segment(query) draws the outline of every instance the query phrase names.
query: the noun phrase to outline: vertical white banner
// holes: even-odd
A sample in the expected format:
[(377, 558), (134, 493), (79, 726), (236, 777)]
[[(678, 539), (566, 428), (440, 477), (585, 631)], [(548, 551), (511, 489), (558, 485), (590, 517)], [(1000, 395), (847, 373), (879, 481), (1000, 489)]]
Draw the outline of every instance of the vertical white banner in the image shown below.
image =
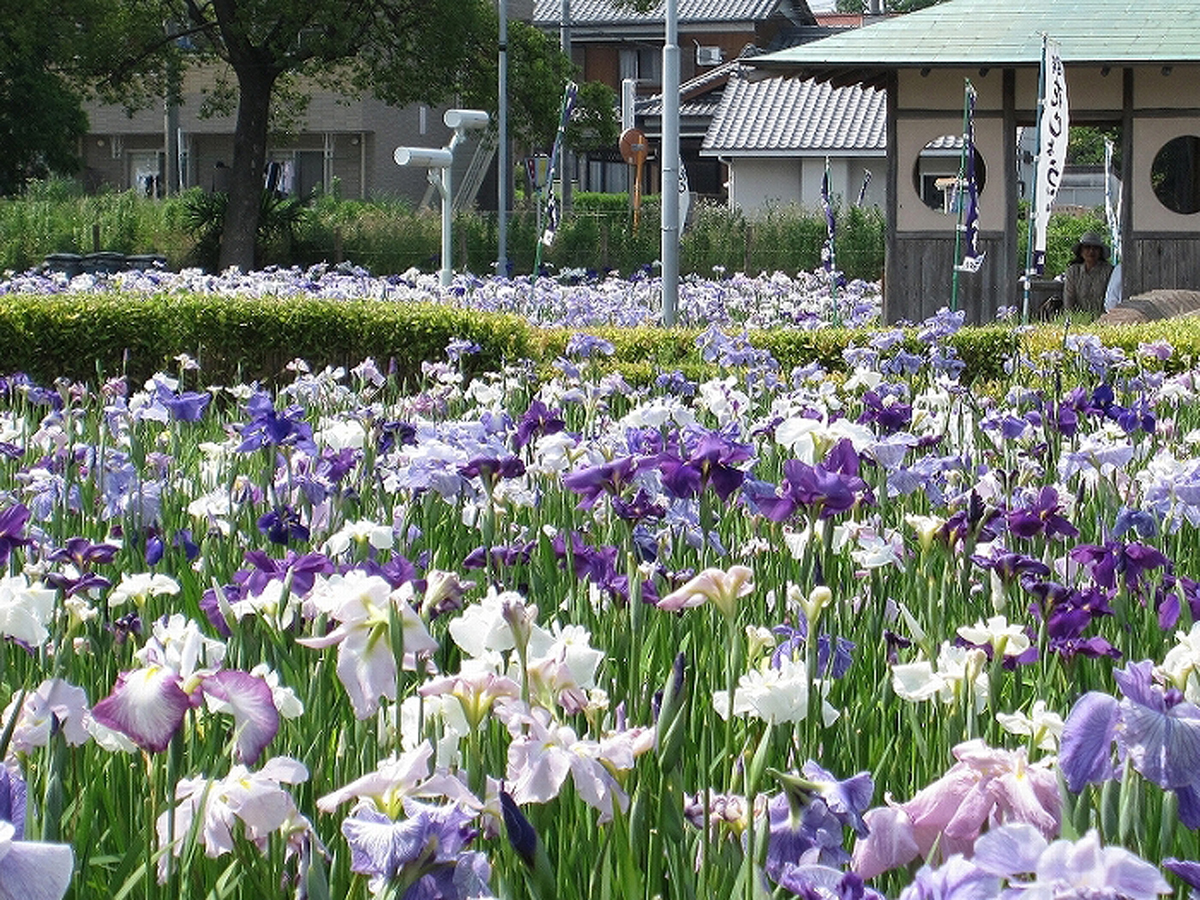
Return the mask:
[[(1112, 186), (1114, 180), (1113, 173), (1113, 162), (1114, 146), (1111, 140), (1105, 138), (1105, 161), (1104, 165), (1106, 222), (1109, 230), (1110, 244), (1112, 249), (1111, 260), (1114, 264), (1119, 261), (1121, 245), (1120, 218), (1121, 196), (1119, 192), (1114, 200)], [(1118, 189), (1122, 184), (1118, 182)]]
[(1038, 276), (1044, 273), (1047, 232), (1051, 208), (1060, 185), (1066, 161), (1069, 126), (1069, 113), (1065, 72), (1056, 42), (1045, 40), (1043, 70), (1045, 74), (1044, 93), (1041, 102), (1039, 139), (1033, 211), (1034, 225), (1033, 266)]

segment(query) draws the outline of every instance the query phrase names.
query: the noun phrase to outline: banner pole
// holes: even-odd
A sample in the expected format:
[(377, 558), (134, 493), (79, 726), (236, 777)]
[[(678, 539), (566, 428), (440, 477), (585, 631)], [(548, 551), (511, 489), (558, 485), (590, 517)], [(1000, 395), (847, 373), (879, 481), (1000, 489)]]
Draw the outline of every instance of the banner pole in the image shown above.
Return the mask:
[(1039, 160), (1042, 151), (1041, 144), (1042, 119), (1045, 101), (1046, 77), (1046, 59), (1048, 36), (1044, 31), (1042, 37), (1042, 51), (1039, 66), (1039, 79), (1035, 129), (1035, 173), (1032, 182), (1031, 200), (1028, 213), (1029, 219), (1025, 268), (1022, 313), (1022, 324), (1028, 324), (1031, 292), (1031, 280), (1033, 276), (1033, 260), (1036, 229), (1039, 180), (1037, 176), (1038, 170), (1036, 161)]

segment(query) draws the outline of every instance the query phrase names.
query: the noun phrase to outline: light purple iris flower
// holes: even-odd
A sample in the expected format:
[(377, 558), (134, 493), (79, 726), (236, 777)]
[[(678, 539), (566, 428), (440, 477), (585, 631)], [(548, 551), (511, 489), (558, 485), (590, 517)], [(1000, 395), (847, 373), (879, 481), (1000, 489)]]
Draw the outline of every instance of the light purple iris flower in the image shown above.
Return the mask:
[(1179, 819), (1190, 828), (1200, 827), (1200, 708), (1187, 701), (1176, 688), (1164, 689), (1153, 682), (1153, 663), (1147, 660), (1113, 672), (1124, 699), (1097, 692), (1089, 692), (1075, 704), (1064, 725), (1059, 765), (1069, 789), (1078, 793), (1085, 784), (1104, 781), (1115, 776), (1111, 747), (1116, 741), (1120, 758), (1125, 758), (1143, 777), (1165, 789), (1174, 790), (1179, 798)]
[(12, 822), (0, 821), (0, 900), (59, 900), (66, 892), (71, 880), (74, 863), (72, 847), (66, 844), (19, 841)]

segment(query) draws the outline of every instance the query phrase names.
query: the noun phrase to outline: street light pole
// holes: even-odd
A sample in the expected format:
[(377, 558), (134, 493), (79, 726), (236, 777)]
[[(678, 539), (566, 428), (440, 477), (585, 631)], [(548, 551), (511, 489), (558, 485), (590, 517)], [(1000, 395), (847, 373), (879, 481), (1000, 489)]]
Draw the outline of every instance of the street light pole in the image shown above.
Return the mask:
[(671, 327), (675, 326), (678, 308), (680, 224), (679, 219), (679, 125), (680, 113), (679, 102), (680, 62), (678, 42), (678, 0), (666, 0), (666, 31), (663, 52), (662, 118), (661, 211), (662, 312), (664, 326)]
[(507, 248), (507, 224), (510, 193), (511, 168), (508, 135), (508, 53), (507, 0), (498, 0), (499, 17), (498, 60), (498, 110), (497, 121), (498, 143), (497, 180), (497, 200), (498, 208), (497, 237), (498, 243), (496, 273), (498, 277), (506, 277), (508, 273)]

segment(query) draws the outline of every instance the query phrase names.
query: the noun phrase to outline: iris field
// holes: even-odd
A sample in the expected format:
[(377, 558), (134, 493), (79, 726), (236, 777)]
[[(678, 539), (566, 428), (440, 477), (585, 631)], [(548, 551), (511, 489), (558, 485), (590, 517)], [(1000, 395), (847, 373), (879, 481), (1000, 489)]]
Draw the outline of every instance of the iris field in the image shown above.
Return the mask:
[[(1200, 883), (1200, 610), (1200, 418), (1193, 370), (1162, 340), (1125, 353), (1076, 328), (1044, 356), (1007, 360), (1007, 382), (964, 385), (950, 338), (962, 320), (948, 311), (914, 327), (919, 353), (898, 329), (878, 328), (845, 353), (846, 371), (785, 370), (743, 338), (742, 328), (867, 322), (877, 315), (878, 287), (849, 285), (832, 298), (818, 277), (692, 280), (680, 312), (692, 324), (732, 309), (698, 339), (696, 353), (716, 374), (701, 382), (670, 371), (639, 387), (604, 369), (610, 344), (579, 330), (549, 374), (519, 360), (474, 379), (462, 375), (473, 346), (456, 340), (405, 389), (373, 359), (345, 371), (292, 362), (276, 387), (211, 383), (189, 356), (145, 383), (39, 384), (12, 372), (0, 384), (0, 898), (727, 898), (1156, 897)], [(654, 279), (545, 284), (541, 324), (638, 324), (653, 316)], [(232, 292), (379, 291), (400, 301), (433, 285), (319, 270), (236, 275)], [(0, 292), (99, 290), (222, 290), (220, 278), (150, 274), (121, 281), (12, 276)], [(459, 279), (443, 300), (515, 311), (538, 296), (525, 287)]]

